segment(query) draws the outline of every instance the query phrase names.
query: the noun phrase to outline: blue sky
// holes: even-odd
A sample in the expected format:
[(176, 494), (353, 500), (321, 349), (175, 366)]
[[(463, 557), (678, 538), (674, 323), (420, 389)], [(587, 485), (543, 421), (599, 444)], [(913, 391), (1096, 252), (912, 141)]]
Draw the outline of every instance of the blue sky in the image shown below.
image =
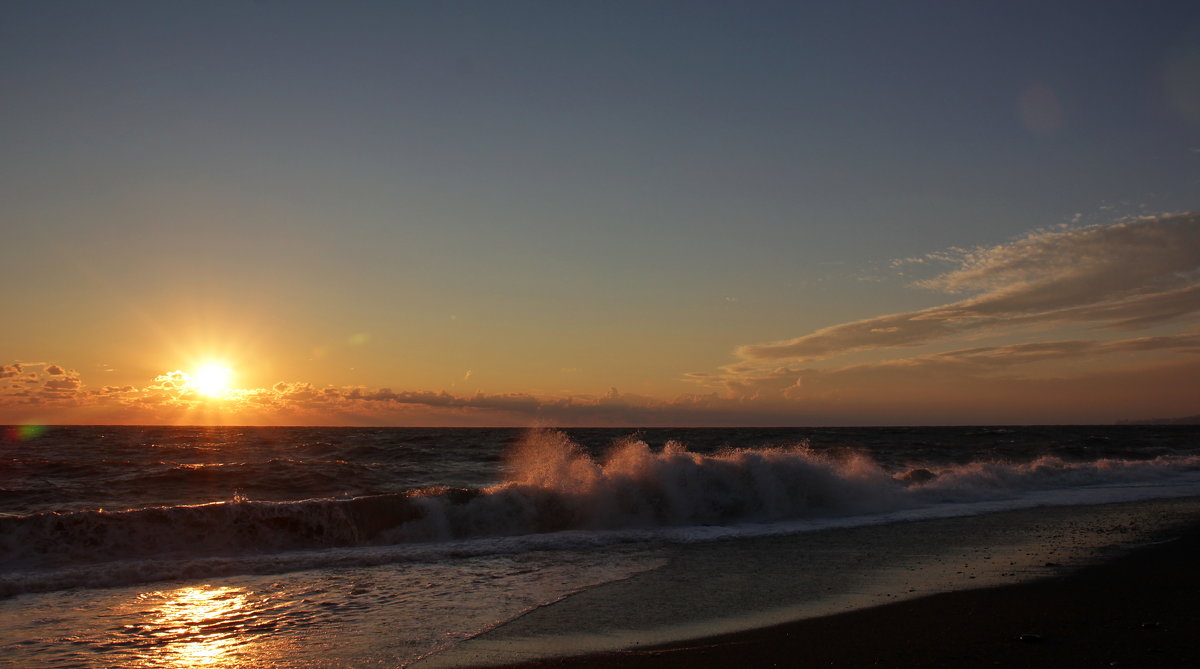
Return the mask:
[(0, 260), (8, 276), (0, 298), (21, 324), (0, 336), (13, 361), (60, 363), (76, 370), (90, 389), (110, 379), (131, 385), (217, 352), (238, 357), (244, 383), (266, 387), (278, 381), (446, 392), (600, 397), (614, 387), (664, 402), (693, 389), (695, 376), (735, 362), (738, 347), (783, 341), (844, 323), (944, 304), (947, 295), (911, 284), (946, 269), (892, 262), (957, 248), (992, 247), (1059, 224), (1083, 227), (1196, 209), (1200, 171), (1200, 10), (1187, 3), (1012, 2), (828, 3), (159, 3), (9, 2), (0, 8), (0, 152), (0, 223), (7, 239)]

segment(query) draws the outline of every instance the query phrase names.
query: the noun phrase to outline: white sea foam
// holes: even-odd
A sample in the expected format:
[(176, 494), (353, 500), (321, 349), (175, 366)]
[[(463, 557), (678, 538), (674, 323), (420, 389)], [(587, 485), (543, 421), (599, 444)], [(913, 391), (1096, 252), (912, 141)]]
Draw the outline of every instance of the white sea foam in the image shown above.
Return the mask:
[(806, 447), (728, 450), (711, 454), (697, 454), (674, 442), (656, 451), (635, 438), (618, 443), (604, 457), (594, 458), (560, 431), (534, 431), (512, 449), (507, 462), (507, 482), (483, 489), (433, 488), (402, 494), (289, 502), (257, 502), (241, 499), (212, 504), (150, 508), (108, 513), (99, 510), (0, 517), (0, 595), (83, 586), (117, 585), (188, 576), (283, 572), (337, 566), (358, 566), (640, 541), (695, 541), (972, 514), (1037, 505), (1085, 504), (1200, 494), (1200, 456), (1164, 455), (1149, 460), (1105, 459), (1078, 462), (1048, 455), (1028, 462), (985, 461), (891, 472), (861, 451), (818, 452)]

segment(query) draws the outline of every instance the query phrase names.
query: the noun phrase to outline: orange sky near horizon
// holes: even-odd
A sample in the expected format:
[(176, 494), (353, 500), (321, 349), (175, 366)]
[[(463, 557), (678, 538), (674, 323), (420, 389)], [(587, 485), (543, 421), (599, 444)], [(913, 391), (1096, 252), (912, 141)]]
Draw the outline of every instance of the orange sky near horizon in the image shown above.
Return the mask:
[[(792, 425), (1112, 422), (1118, 420), (1191, 415), (1200, 392), (1200, 329), (1195, 322), (1200, 292), (1200, 215), (1181, 214), (1124, 220), (1115, 223), (1037, 231), (1012, 242), (960, 252), (959, 257), (898, 260), (897, 266), (948, 263), (950, 268), (920, 281), (918, 287), (954, 295), (940, 305), (831, 325), (792, 339), (737, 347), (726, 364), (678, 375), (689, 390), (665, 396), (612, 389), (600, 392), (533, 393), (516, 388), (498, 392), (480, 389), (467, 369), (458, 388), (313, 383), (305, 380), (270, 380), (269, 374), (284, 375), (264, 342), (209, 339), (201, 344), (183, 337), (154, 357), (176, 359), (181, 366), (141, 380), (115, 369), (86, 372), (55, 362), (16, 362), (0, 367), (0, 423), (44, 423), (388, 425)], [(342, 346), (371, 348), (369, 337), (351, 335)]]

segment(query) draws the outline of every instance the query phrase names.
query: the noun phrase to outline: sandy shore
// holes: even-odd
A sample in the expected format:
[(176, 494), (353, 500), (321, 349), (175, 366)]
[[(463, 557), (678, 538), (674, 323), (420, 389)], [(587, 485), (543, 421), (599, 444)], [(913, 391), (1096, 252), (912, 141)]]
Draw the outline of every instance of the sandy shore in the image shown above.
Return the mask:
[(1033, 582), (938, 594), (866, 609), (746, 631), (631, 650), (536, 660), (505, 666), (534, 668), (555, 667), (851, 667), (1200, 667), (1200, 520), (1157, 537), (1155, 542), (1108, 561)]

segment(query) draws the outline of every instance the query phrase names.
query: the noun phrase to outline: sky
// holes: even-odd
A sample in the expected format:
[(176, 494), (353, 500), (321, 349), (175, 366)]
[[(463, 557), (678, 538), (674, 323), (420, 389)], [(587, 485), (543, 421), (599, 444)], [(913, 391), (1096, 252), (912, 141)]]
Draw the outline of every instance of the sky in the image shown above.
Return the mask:
[(1177, 2), (125, 2), (9, 1), (0, 8), (0, 423), (418, 425), (812, 425), (1086, 423), (1200, 414), (1200, 81), (1200, 4)]

